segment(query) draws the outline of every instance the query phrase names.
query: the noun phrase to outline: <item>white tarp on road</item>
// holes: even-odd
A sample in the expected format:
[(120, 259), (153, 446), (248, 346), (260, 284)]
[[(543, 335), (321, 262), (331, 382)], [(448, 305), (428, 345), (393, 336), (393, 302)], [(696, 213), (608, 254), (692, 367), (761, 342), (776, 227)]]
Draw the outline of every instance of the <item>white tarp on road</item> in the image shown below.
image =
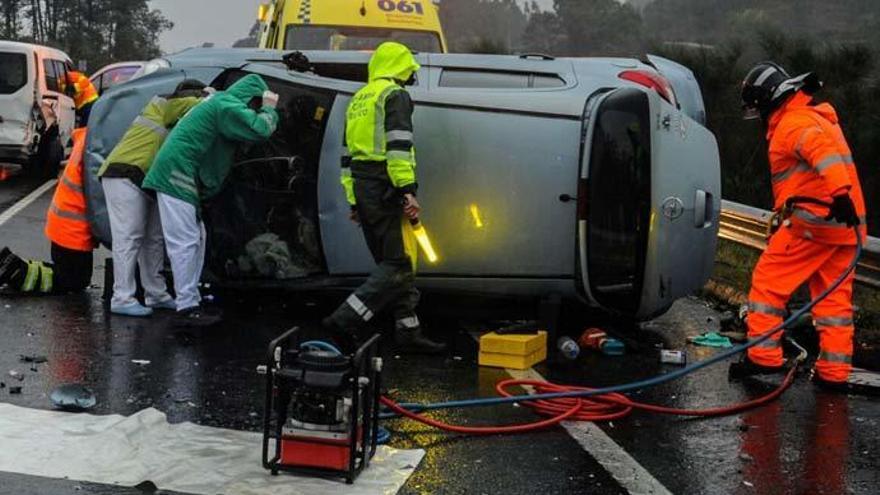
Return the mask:
[(208, 427), (190, 423), (168, 424), (165, 414), (151, 408), (127, 417), (118, 415), (100, 416), (29, 409), (0, 403), (0, 470), (29, 475), (129, 486), (150, 480), (161, 489), (208, 495), (225, 494), (230, 495), (395, 494), (412, 473), (424, 455), (424, 450), (399, 450), (380, 446), (369, 468), (350, 486), (343, 482), (282, 475), (273, 478), (261, 465), (261, 434)]

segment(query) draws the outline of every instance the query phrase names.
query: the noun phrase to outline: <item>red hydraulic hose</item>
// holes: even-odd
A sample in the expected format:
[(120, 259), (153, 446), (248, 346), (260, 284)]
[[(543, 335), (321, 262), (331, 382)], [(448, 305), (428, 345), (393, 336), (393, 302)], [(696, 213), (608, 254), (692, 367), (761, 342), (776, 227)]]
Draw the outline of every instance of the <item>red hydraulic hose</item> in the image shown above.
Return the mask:
[[(622, 394), (615, 393), (594, 396), (587, 398), (566, 398), (547, 400), (523, 401), (522, 405), (530, 408), (540, 415), (549, 418), (537, 422), (502, 426), (485, 426), (481, 427), (454, 425), (430, 418), (406, 409), (387, 397), (381, 397), (382, 403), (393, 411), (405, 417), (442, 430), (471, 435), (488, 435), (522, 433), (543, 429), (557, 424), (565, 420), (584, 421), (604, 421), (618, 419), (629, 415), (635, 408), (660, 414), (672, 415), (706, 417), (730, 415), (761, 406), (778, 398), (794, 381), (796, 367), (792, 367), (788, 372), (779, 386), (770, 393), (755, 399), (724, 407), (705, 409), (688, 409), (672, 408), (637, 402)], [(591, 388), (560, 385), (542, 381), (509, 379), (496, 383), (496, 390), (501, 396), (510, 397), (509, 387), (532, 387), (537, 394), (562, 392), (589, 391)]]

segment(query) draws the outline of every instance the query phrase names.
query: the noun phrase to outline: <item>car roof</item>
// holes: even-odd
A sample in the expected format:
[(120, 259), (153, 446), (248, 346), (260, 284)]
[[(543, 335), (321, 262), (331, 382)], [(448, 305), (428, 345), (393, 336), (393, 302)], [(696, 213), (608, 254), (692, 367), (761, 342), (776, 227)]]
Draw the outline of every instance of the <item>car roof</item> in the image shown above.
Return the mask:
[(70, 56), (63, 51), (49, 46), (13, 41), (4, 41), (0, 41), (0, 50), (9, 49), (14, 49), (19, 51), (32, 52), (42, 52), (50, 54), (70, 60)]

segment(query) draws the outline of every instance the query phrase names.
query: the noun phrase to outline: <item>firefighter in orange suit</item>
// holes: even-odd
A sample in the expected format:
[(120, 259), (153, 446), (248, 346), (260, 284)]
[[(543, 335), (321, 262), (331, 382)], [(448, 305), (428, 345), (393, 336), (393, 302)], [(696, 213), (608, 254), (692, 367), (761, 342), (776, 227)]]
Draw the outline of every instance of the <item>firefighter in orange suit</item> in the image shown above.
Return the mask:
[(88, 77), (83, 73), (76, 71), (69, 71), (66, 75), (67, 83), (72, 89), (76, 113), (77, 123), (77, 127), (87, 127), (91, 109), (94, 103), (99, 97), (98, 91)]
[[(749, 299), (748, 334), (751, 339), (757, 338), (781, 323), (786, 315), (786, 304), (793, 293), (806, 282), (814, 299), (833, 283), (852, 261), (856, 251), (855, 225), (863, 239), (866, 235), (864, 200), (854, 161), (834, 108), (826, 103), (817, 103), (812, 96), (822, 85), (812, 73), (792, 78), (777, 64), (766, 62), (753, 67), (743, 82), (742, 95), (745, 109), (752, 115), (760, 116), (766, 127), (775, 211), (782, 211), (788, 199), (795, 197), (809, 197), (832, 205), (797, 204), (770, 240), (754, 271)], [(852, 297), (854, 275), (850, 275), (840, 286), (813, 308), (812, 317), (819, 336), (820, 350), (815, 366), (814, 381), (831, 388), (844, 389), (852, 367), (854, 331)], [(779, 334), (751, 349), (743, 361), (732, 366), (731, 371), (734, 376), (778, 372), (785, 366)]]
[(26, 260), (14, 254), (7, 248), (0, 249), (0, 287), (4, 287), (6, 293), (29, 294), (57, 294), (83, 290), (90, 285), (92, 274), (94, 241), (86, 215), (86, 202), (83, 191), (83, 153), (85, 145), (86, 128), (74, 129), (72, 137), (74, 144), (70, 159), (58, 181), (47, 215), (45, 234), (51, 242), (51, 263), (35, 260)]

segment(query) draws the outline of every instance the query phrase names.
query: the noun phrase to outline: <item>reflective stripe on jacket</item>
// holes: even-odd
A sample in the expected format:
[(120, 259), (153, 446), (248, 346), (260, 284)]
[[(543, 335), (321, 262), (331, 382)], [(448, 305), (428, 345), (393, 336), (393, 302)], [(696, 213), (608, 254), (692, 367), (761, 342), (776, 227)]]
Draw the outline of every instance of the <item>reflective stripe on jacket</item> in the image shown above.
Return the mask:
[(90, 251), (94, 249), (95, 245), (86, 214), (86, 202), (83, 187), (83, 154), (85, 146), (86, 132), (85, 128), (74, 129), (72, 136), (74, 144), (70, 158), (57, 184), (47, 215), (47, 220), (45, 231), (47, 238), (54, 243), (66, 248), (79, 251)]
[(102, 165), (98, 172), (98, 177), (128, 178), (137, 184), (141, 184), (155, 157), (172, 127), (191, 109), (202, 100), (196, 97), (166, 98), (156, 95), (144, 108), (140, 115), (136, 118)]
[[(841, 128), (835, 110), (827, 103), (812, 105), (810, 95), (799, 92), (771, 116), (768, 126), (769, 155), (771, 167), (771, 178), (776, 209), (782, 208), (788, 198), (795, 196), (806, 196), (830, 203), (834, 195), (848, 192), (862, 221), (862, 235), (866, 235), (865, 217), (866, 211), (861, 187), (852, 155)], [(852, 229), (843, 224), (824, 219), (828, 214), (828, 209), (817, 205), (799, 205), (791, 218), (791, 228), (796, 235), (823, 243), (839, 245), (855, 245), (855, 237)]]
[(72, 85), (74, 89), (74, 101), (77, 111), (87, 104), (96, 101), (99, 97), (97, 90), (87, 76), (77, 71), (71, 71), (67, 73), (68, 83)]
[(369, 83), (354, 95), (347, 110), (346, 117), (345, 138), (346, 150), (343, 154), (341, 181), (350, 204), (354, 205), (356, 200), (353, 190), (351, 167), (358, 168), (358, 162), (384, 163), (390, 184), (402, 193), (415, 193), (417, 189), (415, 170), (416, 164), (413, 142), (413, 131), (412, 116), (414, 108), (411, 98), (401, 84), (409, 79), (420, 67), (407, 47), (399, 43), (387, 42), (379, 46), (371, 58), (369, 65)]

